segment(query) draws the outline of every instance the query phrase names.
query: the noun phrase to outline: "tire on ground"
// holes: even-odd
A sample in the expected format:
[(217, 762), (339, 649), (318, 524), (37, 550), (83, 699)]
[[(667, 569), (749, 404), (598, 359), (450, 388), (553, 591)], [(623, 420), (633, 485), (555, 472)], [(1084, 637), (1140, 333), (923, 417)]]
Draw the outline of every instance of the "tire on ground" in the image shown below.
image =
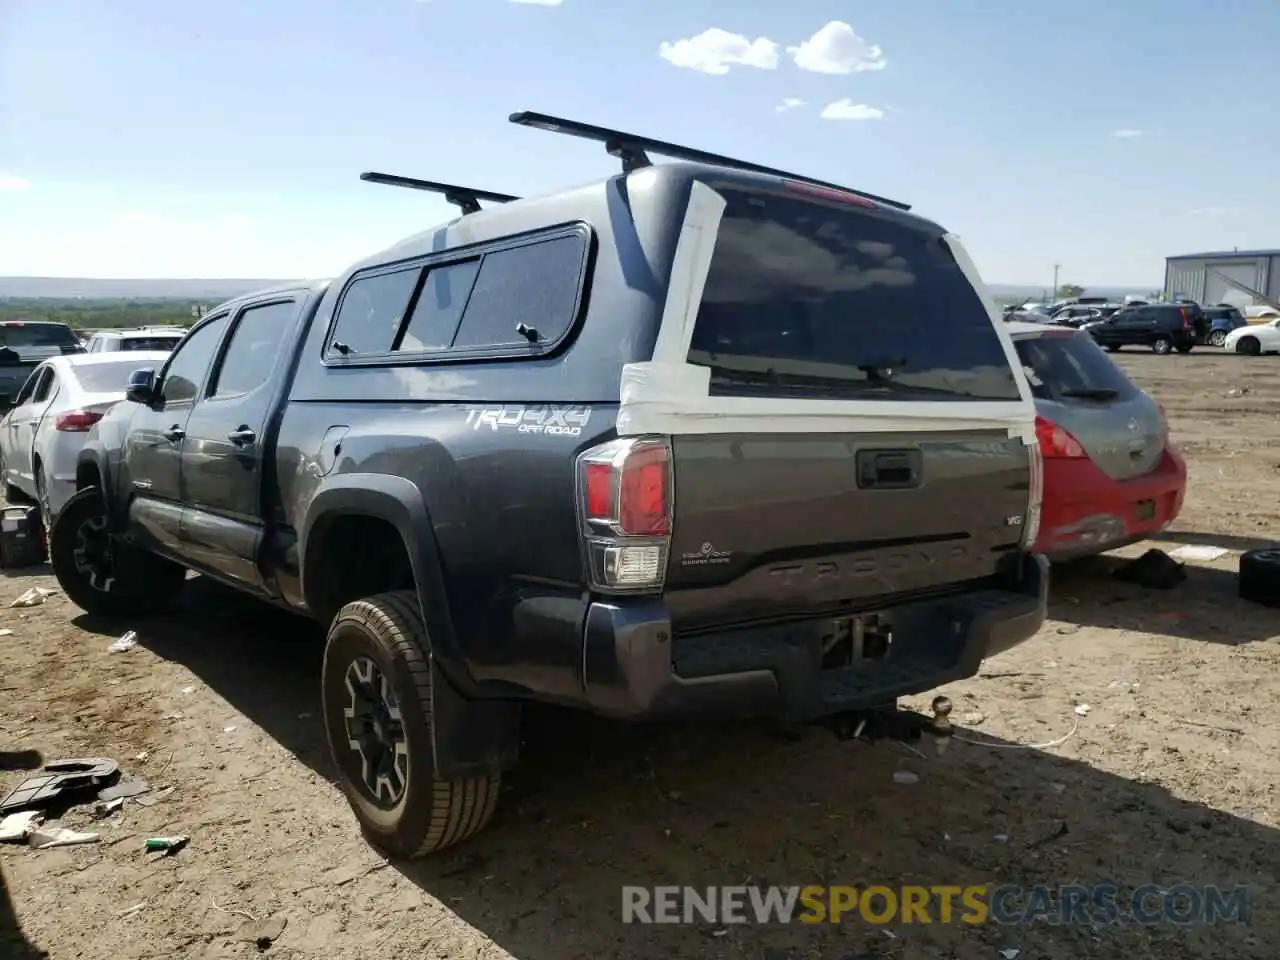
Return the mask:
[(1255, 336), (1244, 336), (1239, 339), (1235, 346), (1236, 352), (1248, 355), (1260, 355), (1261, 351), (1260, 341)]
[(1159, 355), (1165, 355), (1171, 352), (1174, 346), (1172, 338), (1162, 335), (1156, 337), (1152, 342), (1152, 350)]
[(105, 509), (100, 491), (95, 487), (79, 491), (66, 502), (49, 531), (49, 560), (59, 585), (72, 602), (88, 613), (107, 616), (133, 615), (150, 611), (173, 598), (185, 581), (185, 569), (169, 561), (117, 541), (110, 542), (109, 560), (94, 566), (92, 545), (106, 539)]
[(1242, 599), (1268, 607), (1280, 607), (1280, 549), (1259, 549), (1246, 552), (1240, 556), (1238, 578), (1238, 595)]
[[(339, 611), (329, 630), (322, 671), (322, 693), (326, 732), (341, 787), (368, 839), (393, 856), (408, 858), (426, 856), (468, 839), (488, 825), (496, 809), (501, 779), (499, 772), (446, 781), (435, 774), (432, 728), (431, 666), (426, 652), (429, 642), (415, 591), (394, 591), (348, 603)], [(389, 771), (388, 795), (380, 798), (366, 782), (373, 770), (386, 770), (386, 754), (376, 766), (352, 745), (373, 728), (364, 722), (379, 708), (369, 708), (367, 695), (371, 690), (384, 696), (380, 722), (398, 731), (406, 761), (404, 769)], [(399, 752), (391, 753), (391, 764), (398, 764)]]

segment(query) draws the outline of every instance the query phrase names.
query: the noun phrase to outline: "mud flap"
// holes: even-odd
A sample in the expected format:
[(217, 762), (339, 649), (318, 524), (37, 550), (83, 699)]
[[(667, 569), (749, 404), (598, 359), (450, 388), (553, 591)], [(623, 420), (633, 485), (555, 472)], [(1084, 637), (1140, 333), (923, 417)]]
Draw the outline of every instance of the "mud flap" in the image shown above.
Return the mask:
[(521, 705), (517, 702), (489, 699), (467, 699), (458, 692), (432, 657), (431, 662), (432, 733), (436, 774), (443, 779), (450, 780), (510, 769), (517, 762), (520, 742)]

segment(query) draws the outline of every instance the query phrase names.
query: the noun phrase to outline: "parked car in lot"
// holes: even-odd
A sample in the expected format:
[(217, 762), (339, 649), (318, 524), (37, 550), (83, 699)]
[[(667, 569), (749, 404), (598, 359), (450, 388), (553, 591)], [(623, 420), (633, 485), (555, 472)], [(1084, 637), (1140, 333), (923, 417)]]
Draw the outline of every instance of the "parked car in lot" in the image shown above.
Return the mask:
[(1206, 342), (1210, 345), (1220, 347), (1224, 345), (1228, 334), (1235, 330), (1248, 325), (1248, 321), (1239, 309), (1230, 305), (1219, 305), (1202, 308), (1209, 325), (1209, 330), (1206, 336)]
[[(375, 173), (364, 178), (442, 192), (463, 215), (351, 266), (333, 282), (257, 292), (214, 308), (157, 370), (136, 371), (124, 402), (98, 423), (78, 462), (77, 488), (50, 533), (52, 567), (67, 596), (84, 610), (132, 616), (173, 596), (189, 568), (328, 625), (320, 698), (336, 776), (366, 834), (385, 850), (412, 857), (442, 849), (479, 831), (493, 815), (501, 775), (517, 758), (521, 701), (545, 701), (634, 720), (684, 715), (870, 718), (874, 731), (902, 696), (975, 674), (983, 659), (1031, 638), (1044, 622), (1047, 563), (1034, 552), (1042, 476), (1032, 397), (973, 264), (955, 237), (893, 201), (615, 131), (524, 113), (512, 121), (612, 144), (625, 172), (585, 187), (528, 201)], [(651, 165), (648, 152), (697, 162)]]
[(1058, 323), (1065, 326), (1076, 327), (1082, 326), (1086, 323), (1104, 319), (1104, 315), (1100, 307), (1089, 305), (1067, 305), (1051, 313), (1050, 316)]
[(0, 321), (0, 409), (11, 407), (15, 397), (36, 366), (49, 357), (83, 353), (84, 347), (76, 333), (66, 324), (48, 322)]
[(1233, 330), (1225, 336), (1222, 346), (1225, 350), (1248, 355), (1257, 355), (1280, 352), (1280, 318), (1263, 324), (1250, 324)]
[(1168, 423), (1158, 403), (1138, 388), (1084, 332), (1013, 323), (1007, 326), (1032, 387), (1037, 413), (1036, 430), (1044, 465), (1044, 496), (1036, 550), (1055, 560), (1068, 560), (1101, 552), (1151, 536), (1171, 523), (1180, 513), (1186, 486), (1186, 463), (1169, 438)]
[(153, 326), (140, 328), (98, 331), (91, 336), (86, 346), (87, 352), (92, 353), (131, 351), (168, 351), (173, 349), (186, 333), (185, 328), (173, 326)]
[(40, 505), (47, 521), (55, 515), (75, 491), (76, 459), (92, 426), (116, 403), (123, 400), (129, 374), (141, 362), (161, 363), (167, 354), (159, 352), (98, 356), (83, 354), (52, 357), (37, 365), (14, 398), (14, 405), (0, 420), (0, 478), (6, 498), (12, 501), (33, 500)]
[(1149, 348), (1158, 354), (1165, 355), (1174, 352), (1189, 353), (1197, 343), (1203, 343), (1209, 327), (1201, 308), (1192, 304), (1170, 304), (1148, 304), (1120, 309), (1108, 318), (1088, 323), (1082, 328), (1100, 345), (1113, 352), (1127, 346), (1141, 346)]

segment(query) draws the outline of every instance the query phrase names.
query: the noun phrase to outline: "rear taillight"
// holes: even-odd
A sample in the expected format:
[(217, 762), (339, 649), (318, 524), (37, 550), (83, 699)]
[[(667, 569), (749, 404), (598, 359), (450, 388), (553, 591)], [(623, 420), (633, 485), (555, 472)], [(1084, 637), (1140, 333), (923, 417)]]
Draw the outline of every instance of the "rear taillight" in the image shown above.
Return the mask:
[(1087, 456), (1081, 444), (1066, 430), (1044, 418), (1037, 416), (1035, 425), (1040, 454), (1045, 459), (1080, 459)]
[(64, 432), (87, 432), (102, 418), (103, 414), (99, 412), (80, 410), (73, 410), (58, 415), (55, 424), (56, 430)]
[(1185, 308), (1178, 308), (1182, 319), (1182, 325), (1183, 329), (1190, 329), (1190, 316), (1188, 310)]
[(630, 438), (611, 441), (583, 452), (578, 459), (578, 506), (592, 589), (615, 593), (660, 591), (664, 583), (672, 521), (672, 479), (670, 443), (666, 438)]
[(1028, 444), (1027, 448), (1029, 463), (1029, 493), (1028, 506), (1023, 525), (1022, 540), (1022, 548), (1027, 551), (1033, 548), (1037, 539), (1041, 520), (1044, 483), (1044, 469), (1043, 458), (1038, 444)]

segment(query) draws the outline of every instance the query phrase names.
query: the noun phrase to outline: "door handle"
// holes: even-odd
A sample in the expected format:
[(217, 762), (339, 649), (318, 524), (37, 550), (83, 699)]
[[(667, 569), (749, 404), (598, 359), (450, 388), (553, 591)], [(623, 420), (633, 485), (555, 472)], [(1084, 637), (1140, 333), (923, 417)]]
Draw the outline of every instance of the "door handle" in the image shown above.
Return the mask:
[(32, 418), (28, 420), (29, 425), (35, 426), (40, 423), (40, 418)]
[(165, 439), (172, 442), (177, 442), (181, 440), (185, 437), (185, 431), (180, 426), (176, 424), (163, 433)]
[(251, 444), (256, 441), (256, 435), (254, 431), (246, 427), (243, 427), (228, 434), (227, 439), (237, 446), (243, 446)]
[(918, 487), (921, 482), (922, 456), (919, 450), (859, 450), (856, 457), (857, 485), (864, 489), (908, 489)]

